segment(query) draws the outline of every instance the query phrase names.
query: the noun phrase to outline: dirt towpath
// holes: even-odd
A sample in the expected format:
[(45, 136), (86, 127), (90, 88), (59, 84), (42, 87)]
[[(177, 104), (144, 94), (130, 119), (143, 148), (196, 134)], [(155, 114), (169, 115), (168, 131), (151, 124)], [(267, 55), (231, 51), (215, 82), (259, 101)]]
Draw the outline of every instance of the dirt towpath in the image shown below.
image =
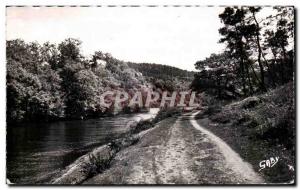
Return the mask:
[(85, 181), (84, 184), (239, 184), (260, 184), (264, 182), (262, 178), (252, 169), (251, 165), (241, 159), (239, 155), (235, 152), (221, 139), (200, 125), (194, 118), (197, 112), (193, 112), (178, 117), (174, 117), (166, 119), (157, 124), (154, 128), (148, 130), (138, 143), (119, 152), (114, 159), (110, 168), (102, 173)]

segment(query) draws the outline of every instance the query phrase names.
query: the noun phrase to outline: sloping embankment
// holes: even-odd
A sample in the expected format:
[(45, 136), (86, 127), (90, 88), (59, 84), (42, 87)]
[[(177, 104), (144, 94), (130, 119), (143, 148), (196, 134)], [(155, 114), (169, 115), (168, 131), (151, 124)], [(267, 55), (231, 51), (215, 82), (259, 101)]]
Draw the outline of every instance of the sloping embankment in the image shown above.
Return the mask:
[[(266, 178), (267, 183), (283, 183), (294, 184), (295, 174), (294, 168), (295, 164), (295, 107), (295, 96), (293, 83), (289, 83), (278, 88), (257, 96), (250, 97), (225, 105), (210, 105), (202, 112), (195, 117), (200, 124), (221, 138), (246, 160), (254, 166), (255, 171), (257, 171)], [(272, 167), (268, 167), (261, 169), (259, 165), (261, 161), (272, 158), (279, 157), (279, 161)]]
[(160, 111), (154, 119), (139, 120), (139, 123), (131, 123), (130, 130), (125, 137), (115, 140), (107, 144), (97, 148), (92, 151), (88, 154), (84, 155), (79, 158), (73, 163), (63, 170), (61, 176), (55, 179), (54, 179), (49, 183), (54, 184), (80, 184), (87, 179), (92, 177), (100, 173), (109, 168), (112, 160), (119, 151), (134, 144), (139, 141), (140, 138), (153, 128), (155, 124), (165, 118), (177, 113), (177, 111), (172, 110), (170, 111)]
[(121, 149), (129, 146), (135, 143), (139, 139), (138, 135), (137, 135), (126, 138), (123, 138), (108, 144), (102, 146), (95, 149), (90, 153), (82, 156), (64, 170), (62, 176), (52, 181), (53, 184), (79, 184), (88, 178), (101, 171), (109, 167), (110, 162), (117, 152)]

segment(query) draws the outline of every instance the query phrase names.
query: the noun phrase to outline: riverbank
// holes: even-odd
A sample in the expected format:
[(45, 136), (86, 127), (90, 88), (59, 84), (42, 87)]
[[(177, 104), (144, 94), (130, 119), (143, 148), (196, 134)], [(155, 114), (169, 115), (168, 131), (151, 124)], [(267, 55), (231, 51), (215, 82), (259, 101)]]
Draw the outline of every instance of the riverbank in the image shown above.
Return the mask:
[(154, 112), (156, 112), (160, 109), (158, 108), (150, 108), (146, 110), (138, 110), (134, 111), (129, 109), (125, 109), (117, 112), (107, 112), (99, 114), (92, 115), (83, 117), (64, 117), (46, 118), (47, 119), (44, 118), (40, 120), (21, 120), (23, 121), (15, 120), (7, 120), (7, 126), (11, 127), (18, 126), (25, 124), (36, 124), (51, 123), (67, 121), (84, 121), (92, 119), (107, 118), (119, 116), (124, 115), (124, 116), (129, 115), (137, 114), (150, 113), (154, 111), (152, 110), (158, 110)]
[(79, 184), (88, 179), (104, 171), (110, 167), (112, 161), (118, 152), (136, 143), (149, 131), (159, 122), (164, 119), (175, 115), (180, 112), (177, 110), (163, 110), (156, 114), (156, 118), (141, 118), (140, 121), (127, 123), (126, 127), (130, 127), (128, 133), (124, 134), (122, 138), (114, 140), (107, 144), (102, 146), (95, 149), (89, 153), (84, 155), (79, 158), (73, 163), (67, 167), (62, 171), (60, 177), (56, 176), (50, 183), (55, 184)]

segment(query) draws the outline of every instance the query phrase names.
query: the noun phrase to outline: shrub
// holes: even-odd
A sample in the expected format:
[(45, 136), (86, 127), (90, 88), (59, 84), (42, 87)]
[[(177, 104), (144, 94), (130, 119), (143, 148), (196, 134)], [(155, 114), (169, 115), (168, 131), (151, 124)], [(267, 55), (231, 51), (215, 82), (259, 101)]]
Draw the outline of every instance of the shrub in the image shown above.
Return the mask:
[(97, 174), (102, 173), (105, 169), (109, 168), (111, 162), (113, 157), (112, 156), (106, 157), (97, 156), (91, 153), (89, 156), (88, 162), (85, 162), (84, 166), (83, 167), (83, 171), (87, 176), (88, 178), (96, 175)]

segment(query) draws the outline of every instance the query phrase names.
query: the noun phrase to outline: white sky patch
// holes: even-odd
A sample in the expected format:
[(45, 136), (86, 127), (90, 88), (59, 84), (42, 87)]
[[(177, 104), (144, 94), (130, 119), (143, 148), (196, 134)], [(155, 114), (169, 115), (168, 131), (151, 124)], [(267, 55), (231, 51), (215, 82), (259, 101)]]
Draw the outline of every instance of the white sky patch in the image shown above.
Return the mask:
[(42, 43), (47, 41), (58, 43), (69, 37), (78, 38), (83, 42), (82, 46), (82, 50), (85, 55), (89, 55), (98, 50), (112, 54), (116, 58), (126, 61), (156, 63), (169, 65), (188, 70), (194, 70), (194, 63), (199, 60), (203, 59), (213, 53), (218, 53), (223, 49), (224, 45), (218, 43), (220, 36), (217, 31), (222, 25), (218, 16), (224, 9), (220, 7), (191, 7), (187, 8), (171, 7), (158, 7), (154, 8), (144, 7), (133, 7), (129, 8), (113, 7), (47, 7), (34, 8), (28, 7), (11, 7), (7, 9), (7, 40), (19, 38), (23, 39), (28, 42), (35, 41)]

